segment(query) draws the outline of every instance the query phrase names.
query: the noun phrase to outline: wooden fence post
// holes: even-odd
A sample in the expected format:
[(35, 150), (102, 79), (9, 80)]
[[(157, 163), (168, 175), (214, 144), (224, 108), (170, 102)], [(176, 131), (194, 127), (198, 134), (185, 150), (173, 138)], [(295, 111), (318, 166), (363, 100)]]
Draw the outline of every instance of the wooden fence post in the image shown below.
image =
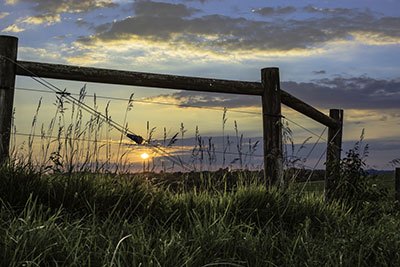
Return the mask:
[(395, 200), (399, 202), (400, 204), (400, 168), (396, 168), (395, 171)]
[(325, 186), (325, 199), (328, 200), (332, 199), (337, 182), (339, 178), (339, 174), (340, 168), (339, 164), (341, 159), (342, 144), (343, 126), (343, 110), (337, 109), (330, 109), (330, 117), (335, 120), (339, 123), (337, 127), (329, 127), (328, 135), (328, 139), (326, 161)]
[(14, 63), (17, 59), (18, 41), (16, 37), (0, 35), (0, 164), (3, 164), (9, 156), (9, 151), (11, 127), (13, 108), (14, 93), (15, 87), (16, 67)]
[(282, 134), (281, 111), (281, 94), (280, 89), (279, 68), (265, 68), (261, 70), (262, 85), (264, 90), (262, 96), (263, 126), (263, 137), (264, 159), (264, 175), (267, 188), (279, 182), (280, 185), (283, 185), (283, 173)]

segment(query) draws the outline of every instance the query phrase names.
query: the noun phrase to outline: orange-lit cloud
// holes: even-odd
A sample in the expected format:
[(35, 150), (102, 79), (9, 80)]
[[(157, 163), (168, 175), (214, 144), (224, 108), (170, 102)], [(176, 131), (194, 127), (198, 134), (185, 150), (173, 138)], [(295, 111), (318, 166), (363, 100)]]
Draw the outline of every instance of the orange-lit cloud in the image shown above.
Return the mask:
[[(334, 41), (341, 40), (348, 40), (361, 33), (365, 35), (378, 35), (389, 39), (398, 37), (395, 30), (399, 23), (399, 19), (394, 17), (378, 17), (368, 11), (362, 11), (355, 9), (338, 9), (317, 11), (324, 15), (320, 18), (313, 17), (306, 20), (282, 19), (275, 22), (217, 15), (207, 15), (200, 17), (189, 17), (198, 10), (192, 10), (180, 4), (161, 3), (148, 1), (136, 2), (134, 8), (135, 16), (129, 16), (124, 19), (101, 25), (97, 27), (95, 36), (87, 38), (81, 38), (81, 43), (99, 40), (105, 41), (124, 40), (136, 37), (157, 42), (169, 42), (175, 44), (184, 44), (196, 46), (205, 49), (224, 52), (231, 51), (257, 50), (264, 51), (289, 51), (293, 50), (317, 48)], [(343, 13), (347, 15), (340, 17), (332, 14)], [(258, 10), (263, 11), (272, 11), (266, 7)], [(147, 11), (157, 9), (156, 13)], [(280, 12), (280, 10), (271, 9), (275, 12)], [(293, 8), (289, 12), (293, 12), (297, 9)]]
[(14, 5), (19, 1), (17, 0), (5, 0), (5, 3), (8, 5)]
[(80, 13), (89, 11), (100, 8), (110, 7), (114, 7), (117, 5), (111, 0), (87, 0), (85, 1), (77, 0), (61, 1), (45, 0), (6, 0), (6, 4), (10, 5), (14, 5), (20, 2), (30, 3), (34, 4), (34, 9), (39, 12), (44, 13), (58, 13), (56, 14), (63, 13)]
[(46, 15), (31, 16), (22, 18), (17, 20), (17, 23), (21, 24), (34, 25), (43, 25), (41, 24), (48, 26), (57, 23), (61, 22), (61, 16), (58, 14), (52, 15), (54, 14), (44, 14)]
[[(103, 64), (109, 62), (111, 57), (116, 58), (125, 65), (144, 64), (151, 62), (156, 65), (167, 64), (171, 62), (193, 62), (197, 64), (222, 62), (239, 63), (246, 61), (256, 61), (261, 62), (291, 58), (298, 59), (322, 56), (331, 57), (337, 60), (344, 59), (350, 54), (349, 50), (359, 50), (362, 45), (378, 46), (383, 45), (398, 45), (397, 27), (400, 21), (397, 17), (384, 17), (378, 16), (366, 10), (339, 8), (326, 9), (309, 6), (304, 8), (286, 7), (261, 7), (253, 11), (264, 19), (233, 17), (215, 14), (202, 15), (202, 11), (182, 4), (154, 2), (150, 1), (138, 1), (134, 3), (130, 16), (95, 26), (94, 33), (90, 35), (79, 37), (74, 46), (78, 49), (68, 58), (69, 62), (76, 64)], [(305, 20), (284, 18), (272, 21), (264, 16), (271, 13), (288, 14), (299, 12), (308, 12), (311, 17)], [(97, 51), (103, 51), (103, 56), (99, 57)], [(82, 18), (81, 23), (88, 23)]]
[(61, 16), (57, 14), (56, 15), (46, 14), (45, 15), (31, 16), (21, 18), (17, 19), (15, 23), (9, 26), (2, 30), (4, 32), (12, 32), (16, 33), (25, 31), (28, 27), (42, 25), (48, 26), (61, 22)]
[(7, 12), (0, 12), (0, 19), (2, 19), (6, 17), (11, 13)]
[(3, 32), (17, 33), (22, 32), (26, 30), (22, 28), (15, 24), (11, 24), (13, 25), (10, 25), (2, 30), (2, 32)]

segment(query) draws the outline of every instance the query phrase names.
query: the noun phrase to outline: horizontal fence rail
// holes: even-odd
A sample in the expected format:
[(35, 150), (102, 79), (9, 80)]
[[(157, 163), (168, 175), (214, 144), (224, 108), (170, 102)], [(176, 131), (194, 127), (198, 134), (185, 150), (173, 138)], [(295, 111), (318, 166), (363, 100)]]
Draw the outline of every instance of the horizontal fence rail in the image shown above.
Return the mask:
[[(326, 156), (325, 196), (329, 198), (333, 188), (338, 177), (337, 167), (340, 160), (343, 124), (343, 110), (331, 109), (328, 116), (280, 88), (279, 68), (266, 68), (261, 70), (261, 82), (253, 82), (181, 76), (97, 68), (35, 62), (17, 60), (18, 46), (18, 38), (11, 36), (0, 36), (0, 164), (6, 160), (8, 156), (15, 85), (15, 79), (16, 75), (43, 78), (49, 78), (76, 81), (160, 88), (161, 89), (173, 89), (206, 92), (261, 96), (262, 107), (264, 154), (264, 175), (267, 186), (278, 183), (284, 184), (282, 161), (282, 126), (281, 103), (322, 124), (329, 128)], [(128, 133), (128, 137), (137, 143)], [(132, 134), (131, 136), (141, 137)]]
[[(253, 95), (262, 96), (264, 89), (261, 83), (257, 82), (252, 82), (229, 80), (203, 78), (150, 73), (127, 71), (65, 65), (23, 61), (18, 61), (16, 72), (17, 75), (26, 76), (30, 76), (35, 75), (39, 77), (88, 82), (137, 86), (162, 88), (169, 89), (177, 89), (204, 92), (214, 92), (232, 94)], [(340, 126), (339, 122), (324, 114), (313, 107), (285, 91), (281, 90), (281, 100), (283, 104), (328, 127), (336, 128)]]

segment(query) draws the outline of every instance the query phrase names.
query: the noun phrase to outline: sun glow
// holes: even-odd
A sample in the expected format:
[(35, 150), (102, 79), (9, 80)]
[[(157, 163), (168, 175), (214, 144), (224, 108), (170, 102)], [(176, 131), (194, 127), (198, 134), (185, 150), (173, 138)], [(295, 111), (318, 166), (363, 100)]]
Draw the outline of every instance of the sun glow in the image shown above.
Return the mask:
[(139, 156), (144, 160), (149, 158), (149, 155), (146, 153), (143, 153)]

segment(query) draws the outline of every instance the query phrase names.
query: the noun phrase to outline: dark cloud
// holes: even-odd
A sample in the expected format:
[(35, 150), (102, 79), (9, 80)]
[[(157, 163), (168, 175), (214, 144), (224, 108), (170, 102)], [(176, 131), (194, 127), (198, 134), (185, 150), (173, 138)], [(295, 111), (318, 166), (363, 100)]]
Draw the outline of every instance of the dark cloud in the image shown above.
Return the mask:
[(244, 18), (236, 18), (219, 15), (207, 15), (200, 17), (189, 17), (197, 11), (180, 4), (170, 4), (147, 1), (135, 3), (135, 10), (136, 16), (123, 19), (110, 24), (102, 25), (97, 29), (93, 37), (77, 40), (82, 42), (96, 39), (107, 40), (129, 39), (132, 35), (145, 39), (155, 40), (178, 44), (181, 43), (222, 52), (236, 50), (280, 50), (286, 51), (294, 49), (307, 49), (315, 47), (330, 41), (343, 40), (350, 40), (354, 33), (393, 38), (400, 38), (400, 17), (386, 17), (380, 18), (375, 16), (368, 11), (348, 10), (349, 16), (326, 16), (304, 19), (306, 20), (283, 19), (267, 22), (269, 21), (252, 20)]
[[(112, 26), (112, 23), (107, 23), (105, 24), (101, 24), (100, 26), (96, 26), (95, 29), (95, 30), (100, 31), (107, 31), (108, 28)], [(82, 38), (87, 38), (85, 37), (79, 37)]]
[(75, 24), (79, 27), (89, 27), (89, 28), (94, 26), (93, 23), (90, 23), (85, 20), (81, 18), (78, 18), (75, 22)]
[(396, 118), (400, 118), (400, 113), (391, 113), (391, 116)]
[(30, 3), (34, 4), (34, 8), (37, 12), (46, 13), (77, 13), (88, 12), (98, 8), (113, 7), (118, 6), (111, 0), (87, 0), (83, 1), (79, 0), (56, 0), (58, 1), (52, 0), (22, 0), (23, 2)]
[[(381, 80), (365, 77), (344, 78), (338, 77), (333, 79), (322, 79), (307, 83), (285, 82), (281, 82), (281, 88), (299, 98), (307, 103), (320, 108), (368, 109), (398, 109), (400, 101), (400, 79), (394, 80)], [(225, 107), (229, 108), (252, 107), (260, 107), (260, 98), (252, 96), (230, 95), (220, 94), (200, 93), (188, 91), (181, 91), (170, 95), (162, 95), (160, 96), (172, 98), (183, 105), (189, 105), (211, 107)], [(382, 115), (381, 120), (388, 120), (388, 115), (393, 116), (388, 113), (387, 115)]]
[(318, 75), (326, 74), (326, 71), (324, 70), (320, 70), (318, 71), (313, 71), (313, 74)]
[[(393, 159), (398, 158), (398, 152), (400, 149), (400, 141), (393, 139), (368, 139), (368, 131), (366, 137), (361, 144), (361, 152), (368, 144), (368, 157), (364, 158), (368, 168), (385, 169), (393, 170), (393, 164), (389, 164)], [(303, 167), (310, 169), (317, 165), (317, 169), (325, 169), (325, 158), (319, 158), (325, 154), (326, 146), (325, 142), (316, 142), (316, 137), (310, 135), (311, 139), (304, 144), (302, 139), (298, 138), (294, 145), (290, 144), (283, 144), (287, 151), (287, 159), (291, 160), (300, 159), (297, 163), (299, 167)], [(244, 134), (242, 153), (244, 154), (244, 162), (256, 166), (262, 166), (263, 144), (263, 140), (262, 136), (256, 135), (251, 136), (249, 132), (245, 131)], [(224, 148), (223, 142), (226, 148), (227, 137), (202, 135), (200, 132), (206, 148), (210, 138), (216, 152), (216, 160), (215, 166), (217, 169), (221, 165)], [(190, 162), (192, 149), (199, 140), (193, 137), (189, 137), (179, 141), (178, 145), (186, 146), (186, 148), (176, 152), (186, 162)], [(229, 154), (225, 155), (227, 165), (238, 157), (237, 145), (238, 145), (236, 138), (230, 138)], [(342, 154), (342, 158), (346, 157), (346, 152), (353, 148), (359, 140), (343, 141), (342, 146), (343, 150)], [(256, 151), (249, 151), (248, 144), (255, 145), (256, 142), (260, 142), (255, 147)], [(293, 137), (296, 138), (297, 132), (293, 132)], [(251, 153), (251, 158), (248, 157)]]
[(208, 2), (213, 0), (183, 0), (183, 2), (199, 2), (203, 3)]
[(222, 0), (181, 0), (184, 2), (199, 2), (203, 4), (207, 2), (216, 1), (224, 1)]
[[(320, 8), (310, 5), (309, 5), (305, 7), (304, 6), (303, 10), (310, 13), (318, 13), (328, 15), (351, 16), (354, 15), (355, 11), (354, 9), (342, 8)], [(369, 12), (367, 9), (365, 12)]]
[(316, 106), (327, 108), (344, 108), (367, 109), (394, 109), (399, 107), (400, 99), (400, 79), (390, 80), (381, 80), (365, 77), (360, 77), (346, 78), (339, 77), (332, 79), (323, 79), (308, 83), (282, 82), (282, 88), (292, 93), (301, 99)]
[(400, 140), (390, 139), (376, 140), (372, 139), (370, 140), (366, 140), (366, 144), (367, 142), (371, 148), (372, 149), (378, 151), (400, 151)]
[(261, 103), (260, 97), (254, 96), (232, 95), (220, 94), (214, 93), (201, 93), (190, 91), (181, 91), (171, 94), (165, 94), (157, 96), (157, 97), (173, 99), (178, 101), (182, 107), (192, 106), (213, 107), (222, 107), (233, 108), (248, 107), (253, 106), (260, 107)]
[(285, 7), (276, 7), (278, 8), (270, 7), (266, 7), (253, 10), (253, 12), (263, 16), (281, 15), (293, 13), (296, 11), (296, 8), (291, 6), (287, 6)]
[(68, 38), (70, 36), (66, 35), (60, 35), (53, 37), (54, 39), (59, 40), (64, 40)]
[(179, 18), (188, 17), (199, 11), (198, 9), (190, 8), (182, 4), (173, 4), (160, 2), (142, 1), (138, 1), (134, 3), (134, 8), (136, 16), (159, 17), (177, 17)]

